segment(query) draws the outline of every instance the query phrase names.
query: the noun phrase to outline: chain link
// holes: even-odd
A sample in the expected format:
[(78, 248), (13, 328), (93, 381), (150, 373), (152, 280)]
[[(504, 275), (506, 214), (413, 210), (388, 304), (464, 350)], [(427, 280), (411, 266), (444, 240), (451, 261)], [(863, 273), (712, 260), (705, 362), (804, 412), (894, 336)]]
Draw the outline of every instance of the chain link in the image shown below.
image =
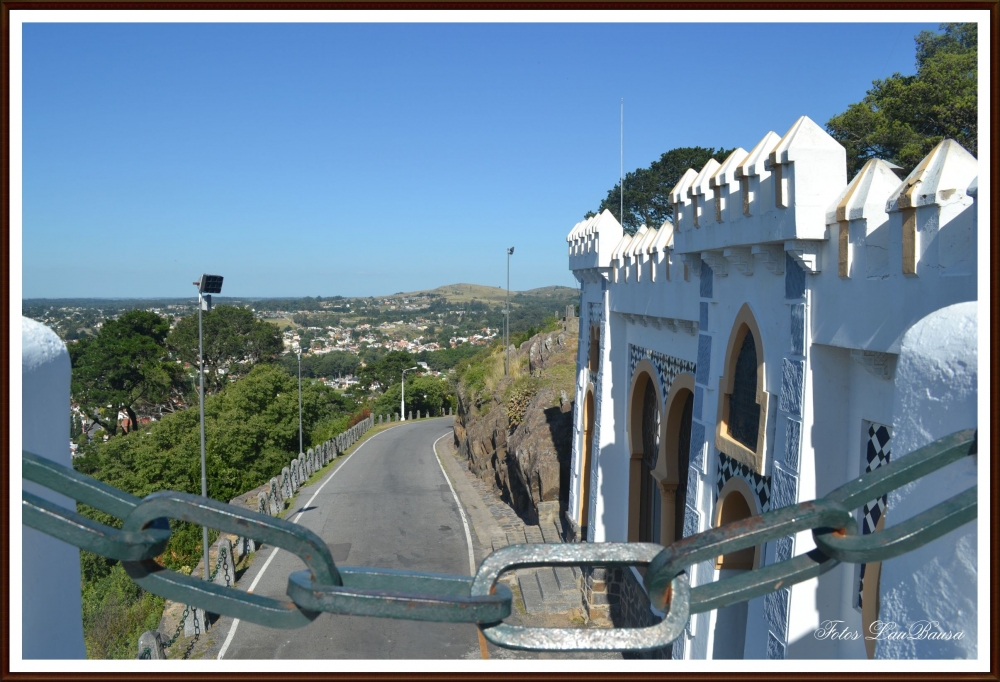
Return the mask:
[[(649, 543), (512, 544), (487, 556), (473, 577), (381, 569), (336, 567), (329, 549), (315, 533), (283, 519), (186, 493), (164, 491), (139, 499), (31, 453), (23, 452), (23, 477), (123, 519), (121, 530), (97, 523), (23, 491), (24, 524), (89, 551), (121, 560), (129, 576), (146, 591), (187, 605), (178, 628), (164, 648), (174, 644), (192, 607), (282, 629), (305, 626), (322, 612), (429, 621), (477, 623), (487, 640), (507, 648), (562, 651), (609, 650), (641, 651), (665, 647), (680, 635), (692, 614), (725, 607), (819, 576), (842, 562), (865, 563), (885, 560), (912, 551), (977, 517), (977, 486), (883, 531), (859, 537), (853, 512), (868, 500), (882, 496), (977, 451), (977, 432), (970, 430), (953, 433), (838, 488), (821, 499), (777, 509), (684, 538), (667, 547)], [(550, 566), (645, 566), (644, 584), (653, 607), (666, 615), (659, 624), (643, 628), (585, 629), (519, 627), (502, 622), (511, 614), (512, 592), (497, 579), (514, 568)], [(226, 571), (226, 587), (167, 570), (154, 561), (169, 540), (169, 518), (254, 538), (293, 553), (309, 568), (289, 575), (286, 602), (233, 589)], [(695, 564), (806, 531), (811, 531), (817, 548), (796, 557), (690, 589), (687, 571)], [(213, 578), (228, 553), (221, 545)]]

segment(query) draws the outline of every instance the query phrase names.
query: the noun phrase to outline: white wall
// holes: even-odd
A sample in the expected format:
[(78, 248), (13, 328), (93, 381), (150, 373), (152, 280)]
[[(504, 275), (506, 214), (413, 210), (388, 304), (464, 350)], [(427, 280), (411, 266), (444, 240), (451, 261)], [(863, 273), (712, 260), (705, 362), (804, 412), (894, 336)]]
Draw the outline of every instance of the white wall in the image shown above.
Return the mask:
[[(82, 624), (81, 585), (79, 551), (74, 547), (27, 527), (23, 527), (21, 604), (22, 608), (22, 658), (65, 659), (85, 658)], [(69, 445), (70, 361), (65, 346), (54, 332), (31, 319), (22, 317), (22, 448), (68, 467), (72, 466)], [(22, 482), (23, 489), (69, 509), (75, 509), (75, 501), (31, 482)], [(12, 595), (18, 591), (14, 585)]]
[[(893, 459), (897, 459), (932, 441), (959, 430), (977, 427), (978, 388), (977, 357), (977, 306), (976, 302), (951, 305), (921, 319), (903, 337), (896, 373), (896, 397), (893, 404)], [(978, 605), (987, 596), (978, 594), (977, 526), (974, 522), (957, 529), (918, 550), (882, 563), (880, 586), (880, 620), (905, 628), (921, 621), (937, 621), (942, 632), (965, 633), (962, 639), (946, 641), (927, 639), (877, 640), (876, 658), (977, 658), (978, 649)], [(972, 455), (888, 495), (886, 519), (887, 529), (977, 484), (979, 455)]]

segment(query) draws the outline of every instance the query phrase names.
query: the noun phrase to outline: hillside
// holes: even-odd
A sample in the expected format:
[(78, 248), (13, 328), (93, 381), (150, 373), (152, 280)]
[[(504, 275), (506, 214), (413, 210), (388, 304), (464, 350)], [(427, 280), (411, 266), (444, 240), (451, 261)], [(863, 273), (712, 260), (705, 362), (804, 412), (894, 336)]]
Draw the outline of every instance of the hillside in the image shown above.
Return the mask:
[(504, 352), (501, 345), (459, 366), (458, 412), (453, 425), (455, 444), (474, 474), (493, 487), (526, 523), (534, 524), (544, 517), (556, 519), (567, 503), (578, 317), (554, 324), (524, 341), (511, 351), (509, 376), (504, 376)]
[[(507, 297), (505, 288), (463, 283), (442, 286), (429, 290), (393, 294), (392, 297), (442, 296), (450, 303), (467, 303), (474, 299), (484, 302), (495, 303), (503, 303)], [(512, 299), (518, 296), (541, 297), (576, 300), (580, 293), (574, 288), (559, 286), (548, 286), (520, 292), (512, 290), (510, 294)]]

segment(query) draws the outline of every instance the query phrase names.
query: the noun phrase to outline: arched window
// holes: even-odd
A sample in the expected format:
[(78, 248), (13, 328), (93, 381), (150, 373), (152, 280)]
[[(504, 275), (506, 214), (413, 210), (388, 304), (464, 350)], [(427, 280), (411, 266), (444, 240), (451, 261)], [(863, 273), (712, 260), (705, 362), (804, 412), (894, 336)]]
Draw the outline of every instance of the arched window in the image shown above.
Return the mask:
[(675, 493), (674, 510), (674, 541), (681, 539), (683, 535), (685, 504), (687, 496), (687, 481), (688, 477), (692, 420), (693, 412), (693, 392), (687, 391), (683, 403), (677, 437), (678, 481)]
[(660, 414), (656, 387), (651, 380), (646, 382), (643, 396), (641, 433), (643, 450), (642, 454), (641, 477), (642, 482), (639, 515), (639, 542), (658, 542), (660, 535), (660, 498), (656, 480), (651, 474), (656, 465), (659, 452)]
[[(748, 610), (747, 601), (723, 607), (717, 611), (712, 659), (744, 659)], [(749, 518), (758, 513), (751, 486), (742, 478), (735, 476), (728, 479), (719, 492), (713, 525), (717, 527)], [(716, 559), (715, 566), (720, 572), (719, 581), (728, 579), (736, 574), (757, 568), (760, 564), (761, 545), (724, 554)]]
[(652, 473), (660, 459), (661, 441), (661, 418), (662, 410), (656, 371), (648, 359), (642, 359), (635, 369), (629, 396), (628, 430), (631, 453), (629, 476), (628, 541), (658, 542), (660, 534), (661, 498), (657, 479)]
[(595, 424), (594, 403), (594, 392), (588, 387), (584, 403), (584, 427), (583, 450), (580, 457), (581, 465), (580, 510), (579, 517), (582, 537), (587, 538), (589, 522), (589, 507), (591, 491), (591, 461), (593, 446)]
[(763, 474), (764, 442), (767, 403), (764, 387), (764, 365), (760, 331), (748, 305), (744, 304), (736, 316), (726, 351), (724, 372), (720, 380), (718, 421), (716, 428), (716, 446), (719, 451), (748, 466), (756, 473)]
[(756, 449), (760, 414), (760, 406), (756, 403), (757, 383), (757, 355), (753, 335), (745, 333), (735, 365), (733, 391), (729, 396), (729, 412), (728, 429), (730, 437), (751, 449)]

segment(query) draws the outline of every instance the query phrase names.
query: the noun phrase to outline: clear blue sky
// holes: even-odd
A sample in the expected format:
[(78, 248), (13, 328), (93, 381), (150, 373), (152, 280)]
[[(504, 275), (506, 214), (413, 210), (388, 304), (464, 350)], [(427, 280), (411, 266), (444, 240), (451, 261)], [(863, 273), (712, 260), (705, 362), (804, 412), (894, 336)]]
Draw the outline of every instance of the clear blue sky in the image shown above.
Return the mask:
[(461, 282), (505, 285), (507, 245), (517, 247), (511, 262), (511, 288), (520, 290), (553, 284), (577, 286), (567, 267), (565, 234), (619, 179), (619, 98), (625, 98), (625, 170), (641, 168), (676, 146), (751, 147), (770, 129), (782, 135), (801, 114), (821, 124), (864, 96), (873, 79), (915, 71), (913, 36), (935, 24), (27, 24), (23, 25), (23, 297), (114, 296), (188, 296), (202, 271), (225, 275), (225, 296), (379, 295)]

